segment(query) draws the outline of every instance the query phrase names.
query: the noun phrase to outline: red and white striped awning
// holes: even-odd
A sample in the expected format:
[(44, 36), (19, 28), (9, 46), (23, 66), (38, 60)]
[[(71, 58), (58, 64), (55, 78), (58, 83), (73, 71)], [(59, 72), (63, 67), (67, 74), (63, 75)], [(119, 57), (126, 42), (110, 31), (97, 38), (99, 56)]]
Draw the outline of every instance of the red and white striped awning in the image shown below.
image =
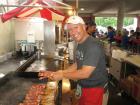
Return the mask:
[[(49, 20), (64, 21), (64, 19), (68, 16), (66, 16), (62, 13), (61, 12), (61, 11), (51, 8), (51, 7), (56, 6), (61, 6), (65, 4), (57, 2), (54, 0), (35, 0), (31, 1), (33, 0), (28, 0), (28, 1), (23, 3), (22, 5), (28, 5), (37, 6), (41, 6), (37, 8), (31, 7), (23, 7), (25, 6), (18, 7), (2, 15), (1, 16), (1, 20), (4, 22), (14, 17), (17, 18), (30, 17), (35, 15), (33, 14), (38, 14), (34, 16), (39, 17)], [(41, 8), (44, 6), (48, 6), (50, 8)]]

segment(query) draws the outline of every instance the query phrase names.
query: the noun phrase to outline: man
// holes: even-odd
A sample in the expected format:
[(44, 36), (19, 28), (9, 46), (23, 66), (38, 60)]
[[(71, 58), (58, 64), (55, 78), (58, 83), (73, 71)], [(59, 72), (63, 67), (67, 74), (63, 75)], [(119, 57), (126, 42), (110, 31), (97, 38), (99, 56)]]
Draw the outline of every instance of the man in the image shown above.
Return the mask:
[(64, 78), (75, 80), (78, 80), (78, 84), (82, 89), (82, 94), (79, 100), (79, 105), (102, 105), (102, 101), (104, 92), (104, 87), (107, 82), (107, 72), (105, 64), (105, 58), (103, 50), (98, 42), (97, 43), (91, 35), (90, 37), (86, 31), (86, 27), (84, 22), (82, 18), (78, 16), (72, 16), (67, 19), (67, 21), (66, 26), (69, 33), (72, 38), (78, 43), (75, 56), (76, 57), (76, 61), (72, 66), (68, 67), (68, 69), (61, 71), (63, 70), (60, 70), (56, 72), (41, 72), (39, 73), (40, 79), (47, 77), (53, 80), (61, 80)]
[(91, 21), (89, 22), (87, 22), (87, 28), (86, 29), (88, 34), (94, 37), (96, 37), (96, 26), (95, 22)]
[(108, 30), (107, 37), (109, 42), (112, 43), (114, 40), (115, 32), (113, 28), (114, 27), (108, 26), (107, 29)]

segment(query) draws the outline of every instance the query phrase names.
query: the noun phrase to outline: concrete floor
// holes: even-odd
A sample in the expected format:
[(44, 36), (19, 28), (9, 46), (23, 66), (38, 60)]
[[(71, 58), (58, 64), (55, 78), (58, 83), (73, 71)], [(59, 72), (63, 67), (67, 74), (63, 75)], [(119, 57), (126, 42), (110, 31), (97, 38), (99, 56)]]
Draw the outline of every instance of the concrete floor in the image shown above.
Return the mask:
[(140, 105), (140, 104), (139, 104), (130, 96), (129, 96), (121, 90), (121, 93), (120, 90), (117, 86), (113, 86), (112, 84), (109, 84), (109, 96), (108, 105)]

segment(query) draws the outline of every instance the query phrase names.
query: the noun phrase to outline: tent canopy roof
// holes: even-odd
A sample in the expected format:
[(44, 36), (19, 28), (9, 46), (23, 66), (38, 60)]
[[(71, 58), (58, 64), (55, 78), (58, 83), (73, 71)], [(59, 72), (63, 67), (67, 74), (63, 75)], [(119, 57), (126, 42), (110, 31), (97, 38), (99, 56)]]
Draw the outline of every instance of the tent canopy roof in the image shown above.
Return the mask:
[[(56, 2), (52, 0), (28, 0), (24, 2), (20, 5), (11, 5), (12, 6), (13, 6), (17, 7), (1, 15), (1, 20), (4, 22), (14, 17), (15, 18), (20, 18), (27, 17), (31, 16), (36, 13), (39, 12), (39, 15), (38, 16), (45, 19), (49, 20), (53, 20), (62, 21), (68, 16), (66, 16), (59, 10), (57, 10), (53, 8), (54, 6), (57, 7), (61, 7), (68, 8), (66, 7), (70, 8), (70, 6), (62, 3), (60, 2)], [(8, 5), (6, 6), (11, 6), (10, 5)]]

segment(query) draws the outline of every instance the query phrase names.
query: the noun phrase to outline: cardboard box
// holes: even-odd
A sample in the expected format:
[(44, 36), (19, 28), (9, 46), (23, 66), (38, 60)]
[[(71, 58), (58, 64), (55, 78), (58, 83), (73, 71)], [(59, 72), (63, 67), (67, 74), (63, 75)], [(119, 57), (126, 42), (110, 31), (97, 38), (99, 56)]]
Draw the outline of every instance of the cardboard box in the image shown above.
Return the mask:
[(140, 102), (140, 84), (139, 84), (135, 82), (134, 82), (132, 86), (132, 96), (139, 104)]
[(140, 83), (140, 75), (135, 75), (134, 80), (136, 83)]
[(127, 78), (123, 79), (121, 79), (120, 85), (123, 90), (128, 94), (134, 98), (139, 104), (140, 102), (140, 75), (129, 75)]
[(129, 79), (122, 79), (120, 83), (121, 88), (128, 94), (131, 95), (132, 91), (132, 86), (133, 82), (128, 80)]

